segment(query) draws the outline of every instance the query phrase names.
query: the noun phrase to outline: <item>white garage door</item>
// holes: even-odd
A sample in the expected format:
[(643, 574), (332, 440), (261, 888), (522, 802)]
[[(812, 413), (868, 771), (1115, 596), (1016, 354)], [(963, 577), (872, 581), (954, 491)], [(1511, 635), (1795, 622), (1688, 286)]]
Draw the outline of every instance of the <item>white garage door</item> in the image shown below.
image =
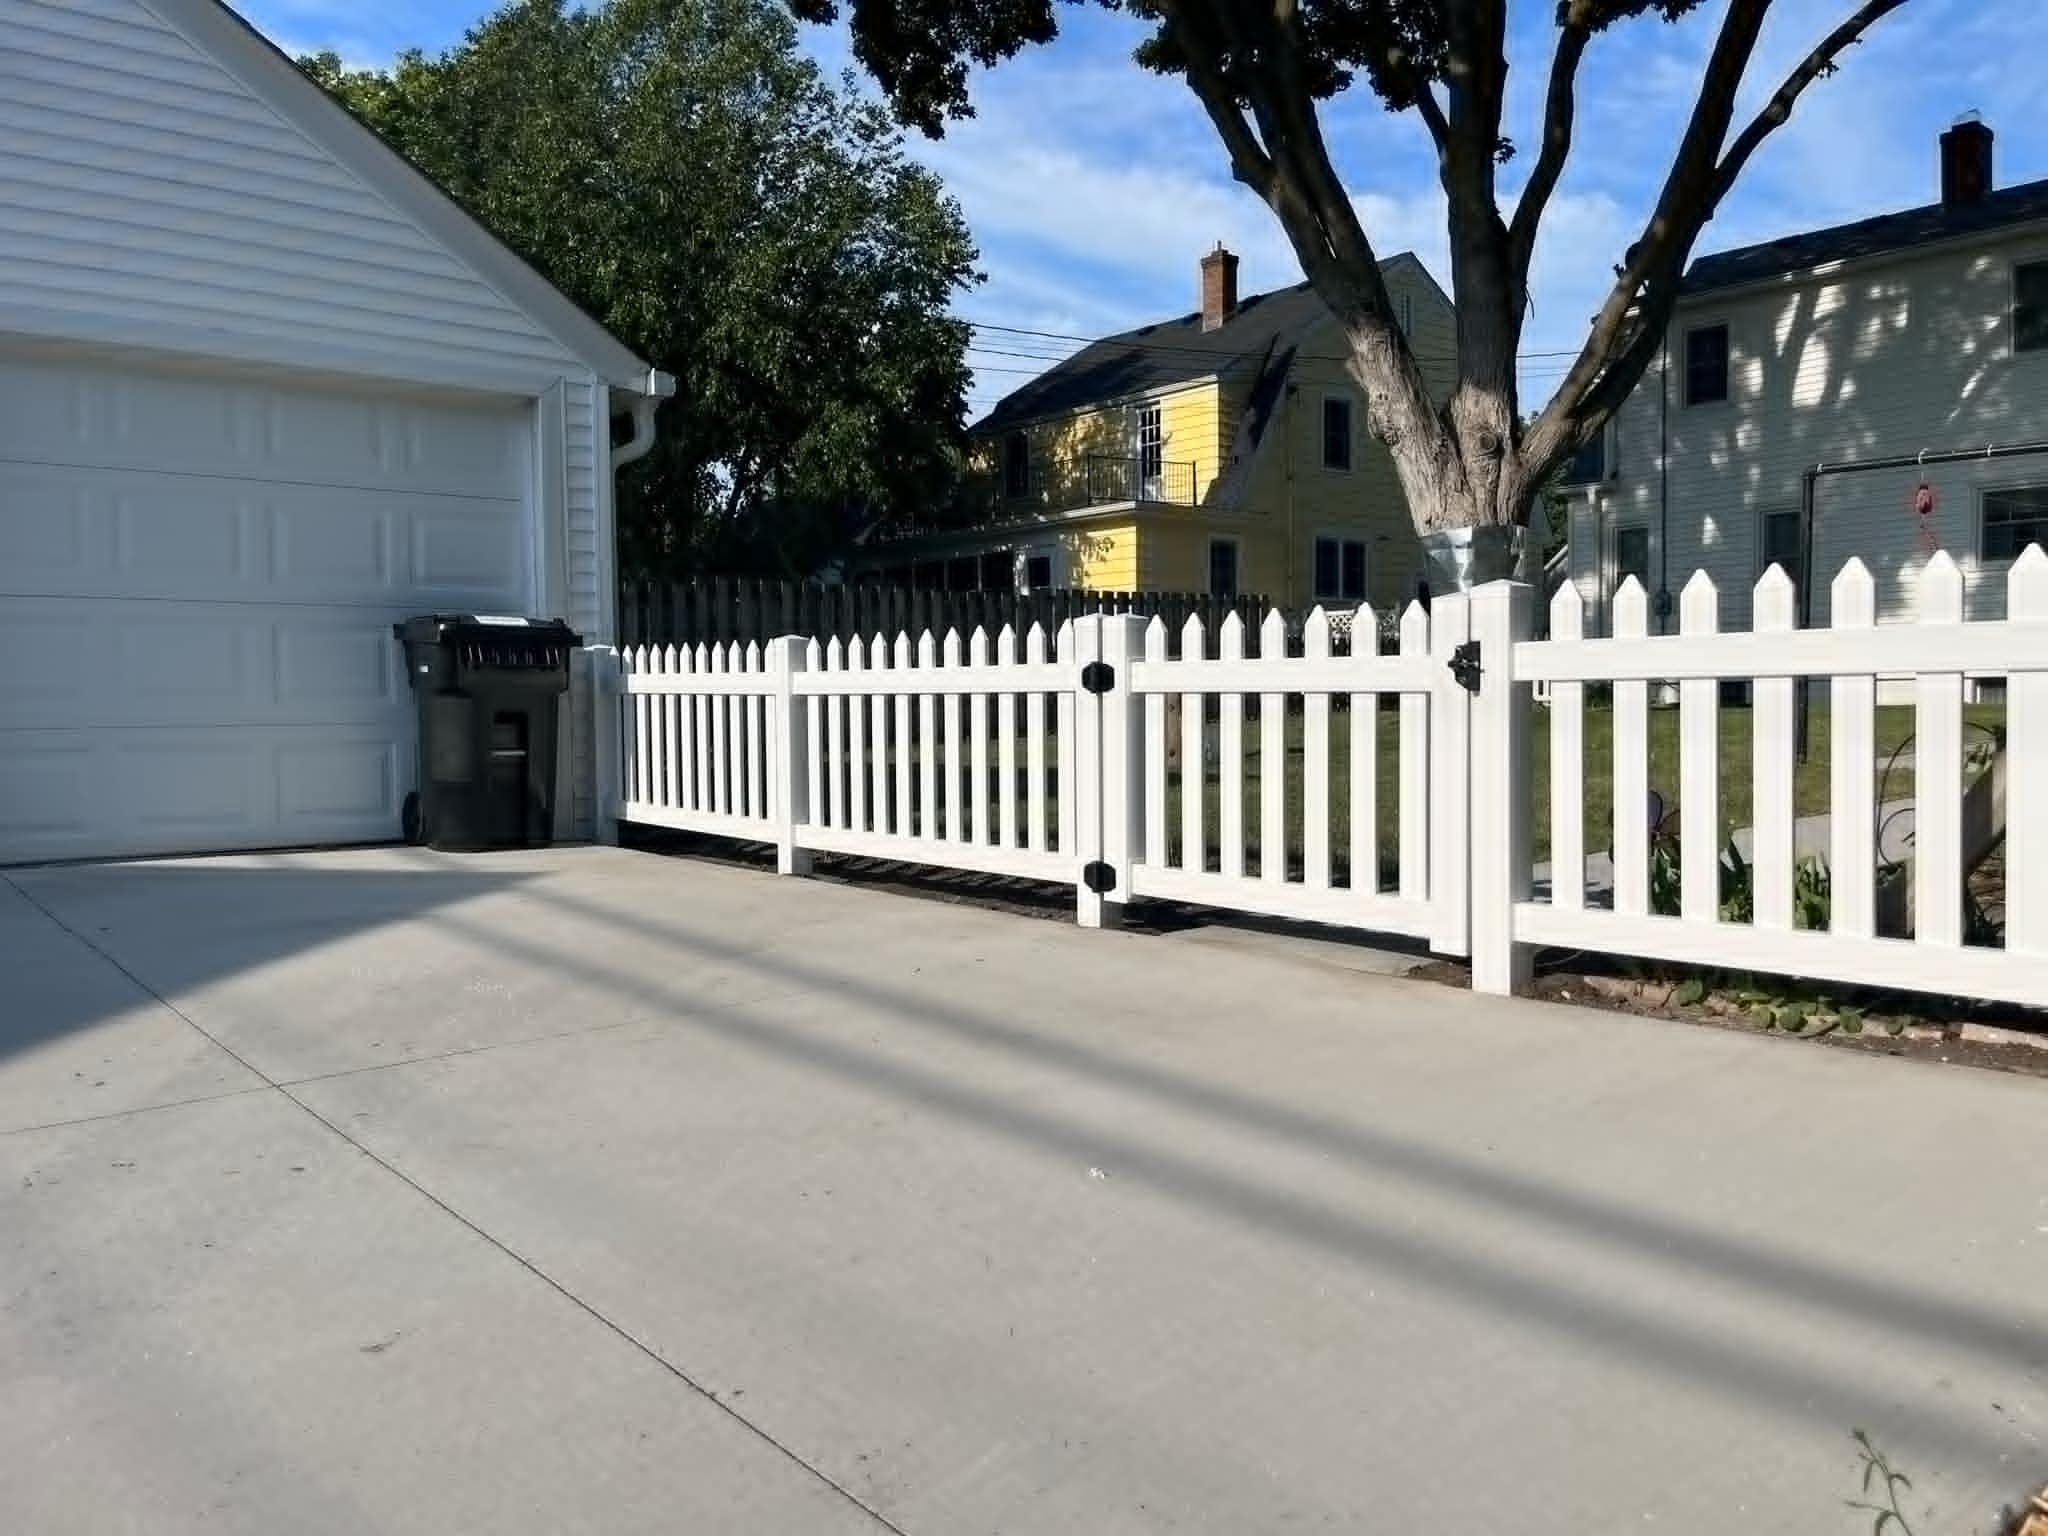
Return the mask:
[(373, 840), (397, 835), (402, 794), (412, 781), (412, 705), (389, 625), (400, 616), (432, 609), (518, 611), (527, 606), (533, 557), (525, 503), (531, 434), (525, 405), (482, 406), (296, 386), (202, 369), (149, 371), (49, 356), (0, 358), (0, 861)]

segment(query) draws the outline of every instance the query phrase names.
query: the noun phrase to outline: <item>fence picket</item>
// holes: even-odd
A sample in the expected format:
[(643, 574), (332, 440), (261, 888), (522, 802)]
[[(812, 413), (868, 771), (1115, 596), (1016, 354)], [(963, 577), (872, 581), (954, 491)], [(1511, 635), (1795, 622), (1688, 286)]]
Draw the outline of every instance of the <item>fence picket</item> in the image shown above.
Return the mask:
[[(644, 775), (640, 766), (641, 752), (641, 724), (644, 714), (644, 698), (629, 696), (626, 707), (620, 711), (621, 731), (621, 762), (624, 779), (624, 799), (630, 803), (644, 800)], [(619, 661), (622, 676), (630, 678), (644, 673), (644, 647), (628, 646), (621, 651)]]
[[(1925, 943), (1960, 947), (1963, 935), (1962, 830), (1961, 805), (1963, 766), (1963, 675), (1951, 672), (1919, 674), (1916, 685), (1915, 752), (1915, 809), (1913, 877), (1915, 938)], [(1931, 557), (1921, 575), (1919, 622), (1925, 626), (1960, 624), (1963, 618), (1964, 585), (1962, 573), (1951, 556), (1942, 550)], [(2034, 850), (2022, 850), (2022, 859), (2034, 857)]]
[[(716, 702), (714, 698), (701, 694), (691, 700), (694, 725), (694, 744), (695, 758), (693, 770), (698, 808), (708, 813), (715, 812), (716, 806), (713, 789), (712, 760), (712, 705)], [(706, 674), (710, 671), (709, 648), (701, 643), (693, 648), (695, 674)]]
[[(1026, 763), (1026, 824), (1027, 846), (1031, 852), (1040, 853), (1047, 851), (1047, 797), (1053, 790), (1046, 777), (1046, 697), (1043, 691), (1034, 688), (1025, 699)], [(1042, 623), (1034, 619), (1025, 636), (1025, 661), (1028, 666), (1042, 666), (1047, 660), (1047, 637)]]
[[(1225, 689), (1219, 700), (1219, 873), (1230, 878), (1243, 878), (1245, 861), (1244, 802), (1245, 793), (1244, 696), (1237, 690)], [(1238, 611), (1227, 611), (1219, 626), (1219, 658), (1226, 660), (1242, 660), (1245, 652), (1245, 624)]]
[[(840, 693), (826, 696), (827, 727), (825, 772), (828, 780), (829, 826), (843, 831), (849, 827), (847, 815), (846, 734), (846, 697)], [(828, 639), (825, 651), (825, 672), (836, 675), (846, 671), (844, 643), (836, 633)]]
[[(998, 830), (1001, 847), (1010, 848), (1018, 847), (1017, 765), (1018, 703), (1016, 692), (1006, 689), (997, 696), (997, 756)], [(1014, 667), (1017, 662), (1017, 638), (1014, 626), (1006, 622), (998, 633), (995, 649), (995, 663), (1001, 667)]]
[[(1720, 836), (1719, 683), (1710, 679), (1685, 679), (1680, 685), (1679, 813), (1681, 820), (1681, 913), (1688, 921), (1715, 922), (1719, 913)], [(1705, 571), (1698, 571), (1686, 584), (1680, 596), (1680, 628), (1685, 635), (1711, 635), (1719, 630), (1719, 590)]]
[[(1430, 752), (1430, 696), (1404, 693), (1399, 703), (1397, 892), (1406, 899), (1421, 900), (1428, 894), (1430, 808), (1427, 793)], [(1405, 657), (1427, 657), (1431, 654), (1430, 613), (1420, 603), (1410, 602), (1399, 623), (1399, 653)]]
[[(969, 809), (972, 840), (979, 847), (990, 843), (989, 785), (990, 699), (988, 692), (977, 690), (969, 696)], [(987, 629), (977, 626), (967, 640), (969, 666), (984, 667), (990, 665), (990, 647)]]
[[(1205, 784), (1204, 741), (1205, 696), (1198, 692), (1183, 692), (1180, 696), (1181, 751), (1179, 780), (1181, 789), (1182, 867), (1196, 873), (1206, 869), (1206, 832), (1203, 803)], [(1181, 658), (1200, 659), (1207, 653), (1202, 617), (1197, 613), (1190, 613), (1181, 631)]]
[[(1583, 909), (1585, 900), (1584, 783), (1584, 683), (1575, 682), (1552, 685), (1549, 714), (1551, 817), (1551, 899), (1553, 906), (1569, 910)], [(1548, 632), (1553, 640), (1575, 642), (1583, 637), (1585, 604), (1576, 583), (1562, 582), (1551, 603)]]
[[(2007, 822), (2004, 865), (2006, 914), (2005, 946), (2008, 953), (2048, 957), (2048, 859), (2038, 855), (2048, 848), (2048, 669), (2048, 656), (2035, 655), (2035, 670), (2013, 672), (2008, 676), (2005, 786)], [(2008, 574), (2008, 619), (2036, 623), (2048, 620), (2048, 550), (2034, 543), (2019, 556)], [(2015, 857), (2014, 850), (2034, 851)]]
[[(869, 701), (865, 696), (855, 695), (848, 698), (845, 772), (848, 785), (847, 794), (850, 829), (856, 832), (869, 831), (867, 726)], [(846, 670), (850, 678), (864, 675), (867, 669), (867, 643), (856, 634), (846, 645), (844, 653)]]
[[(1285, 882), (1289, 870), (1285, 840), (1285, 744), (1286, 694), (1268, 691), (1260, 693), (1261, 825), (1261, 878), (1268, 883)], [(1286, 630), (1284, 618), (1276, 609), (1268, 612), (1261, 628), (1260, 653), (1262, 658), (1286, 656)]]
[[(941, 759), (945, 793), (947, 836), (953, 842), (966, 841), (967, 826), (963, 796), (963, 781), (965, 774), (962, 732), (962, 703), (960, 694), (948, 692), (943, 701), (944, 731)], [(949, 627), (942, 643), (941, 665), (952, 670), (962, 665), (962, 644), (959, 630)]]
[[(677, 779), (676, 810), (693, 811), (699, 808), (695, 769), (696, 747), (694, 731), (694, 701), (687, 691), (671, 699), (677, 733), (674, 757)], [(688, 678), (694, 671), (693, 648), (685, 645), (675, 648), (675, 673)]]
[[(906, 690), (896, 695), (894, 701), (894, 833), (906, 837), (914, 835), (916, 828), (912, 787), (913, 777), (912, 695)], [(906, 672), (912, 667), (912, 646), (908, 632), (899, 629), (894, 645), (893, 666), (898, 673)], [(903, 682), (907, 689), (912, 680), (906, 677)]]
[[(1329, 693), (1319, 690), (1304, 695), (1303, 718), (1303, 836), (1304, 884), (1323, 890), (1330, 885)], [(1325, 661), (1330, 657), (1330, 622), (1325, 610), (1317, 605), (1304, 623), (1304, 658)]]
[[(1376, 894), (1379, 889), (1377, 817), (1378, 795), (1378, 693), (1354, 692), (1348, 698), (1350, 744), (1348, 810), (1349, 821), (1348, 880), (1353, 892)], [(1352, 671), (1364, 672), (1377, 662), (1377, 619), (1370, 605), (1361, 605), (1353, 614), (1351, 632)]]
[[(870, 717), (871, 811), (873, 829), (878, 833), (890, 833), (893, 829), (890, 818), (890, 787), (891, 773), (889, 732), (891, 709), (891, 696), (878, 693), (869, 698)], [(870, 670), (885, 672), (890, 671), (890, 650), (885, 636), (879, 630), (869, 641)]]
[[(1160, 868), (1167, 864), (1168, 834), (1167, 821), (1167, 700), (1164, 693), (1151, 693), (1144, 700), (1145, 805), (1144, 814), (1144, 860), (1149, 865)], [(1155, 614), (1146, 627), (1145, 652), (1148, 663), (1163, 663), (1168, 657), (1169, 638), (1165, 621)]]
[[(1830, 896), (1829, 931), (1836, 934), (1866, 938), (1875, 935), (1875, 677), (1835, 676), (1830, 682)], [(1831, 588), (1830, 627), (1850, 633), (1875, 627), (1875, 584), (1867, 567), (1858, 559), (1851, 559), (1836, 577)]]
[[(1752, 730), (1754, 843), (1751, 857), (1754, 921), (1759, 929), (1790, 929), (1793, 920), (1792, 893), (1795, 823), (1794, 773), (1796, 740), (1795, 681), (1789, 677), (1758, 678), (1753, 685)], [(1797, 627), (1798, 593), (1787, 571), (1774, 563), (1758, 581), (1753, 600), (1752, 630), (1761, 634), (1789, 633)]]
[[(805, 739), (808, 749), (806, 771), (806, 816), (811, 825), (828, 825), (829, 808), (825, 798), (825, 766), (830, 754), (829, 744), (821, 729), (827, 701), (815, 694), (805, 698)], [(806, 641), (804, 667), (807, 672), (816, 673), (824, 668), (824, 650), (814, 635)]]
[[(935, 840), (939, 837), (937, 701), (931, 693), (920, 693), (917, 703), (918, 725), (918, 808), (915, 831), (922, 837)], [(937, 666), (937, 650), (933, 631), (928, 627), (922, 630), (917, 641), (917, 667), (921, 673), (929, 673)]]
[[(1647, 682), (1632, 680), (1613, 684), (1613, 829), (1612, 848), (1615, 911), (1634, 917), (1648, 913), (1649, 812)], [(1633, 575), (1622, 581), (1612, 603), (1612, 633), (1617, 640), (1642, 639), (1648, 635), (1648, 601), (1643, 585)]]

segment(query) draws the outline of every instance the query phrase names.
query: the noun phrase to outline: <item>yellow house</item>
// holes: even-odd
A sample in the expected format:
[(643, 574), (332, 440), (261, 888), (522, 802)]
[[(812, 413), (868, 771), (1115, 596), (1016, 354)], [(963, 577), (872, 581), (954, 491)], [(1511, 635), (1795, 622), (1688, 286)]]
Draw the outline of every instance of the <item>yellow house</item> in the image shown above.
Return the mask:
[[(1220, 246), (1202, 258), (1200, 310), (1100, 340), (1010, 394), (970, 430), (970, 496), (977, 516), (964, 524), (871, 546), (858, 562), (860, 575), (927, 585), (1184, 592), (1260, 596), (1279, 605), (1398, 604), (1413, 594), (1421, 566), (1417, 539), (1387, 451), (1365, 429), (1363, 403), (1344, 368), (1342, 332), (1306, 284), (1238, 300), (1235, 258)], [(1397, 314), (1433, 387), (1449, 392), (1455, 327), (1451, 302), (1416, 257), (1404, 252), (1381, 265)]]

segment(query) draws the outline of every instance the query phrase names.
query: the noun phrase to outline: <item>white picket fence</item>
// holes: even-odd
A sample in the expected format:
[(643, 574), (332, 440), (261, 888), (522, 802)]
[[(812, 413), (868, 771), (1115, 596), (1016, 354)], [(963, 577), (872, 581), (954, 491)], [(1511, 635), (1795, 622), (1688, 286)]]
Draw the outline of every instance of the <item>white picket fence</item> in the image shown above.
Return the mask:
[[(2006, 620), (1964, 623), (1961, 573), (1945, 554), (1926, 568), (1917, 623), (1876, 626), (1872, 577), (1853, 561), (1833, 584), (1830, 629), (1797, 629), (1791, 583), (1775, 568), (1757, 586), (1750, 632), (1720, 633), (1717, 592), (1703, 574), (1684, 589), (1677, 635), (1650, 635), (1646, 594), (1632, 581), (1615, 597), (1613, 635), (1589, 639), (1576, 588), (1560, 589), (1537, 641), (1530, 587), (1502, 582), (1401, 615), (1397, 653), (1333, 654), (1331, 616), (1315, 613), (1293, 657), (1280, 615), (1266, 618), (1255, 658), (1234, 615), (1216, 633), (1103, 615), (1025, 634), (878, 637), (844, 646), (785, 636), (763, 647), (640, 648), (616, 657), (597, 740), (617, 751), (615, 819), (773, 843), (786, 873), (827, 852), (1075, 884), (1082, 923), (1111, 921), (1130, 898), (1158, 898), (1423, 938), (1440, 954), (1471, 955), (1475, 988), (1501, 993), (1522, 984), (1539, 945), (2048, 1005), (2048, 555), (2033, 549), (2011, 569)], [(2006, 892), (2003, 948), (1963, 942), (1964, 679), (2006, 678)], [(1914, 679), (1916, 808), (1913, 938), (1876, 933), (1875, 697), (1878, 677)], [(1795, 687), (1805, 677), (1829, 726), (1831, 915), (1825, 930), (1793, 926)], [(1721, 684), (1752, 684), (1754, 921), (1724, 922), (1720, 913)], [(1681, 828), (1680, 911), (1651, 911), (1651, 685), (1678, 684), (1676, 801)], [(1612, 687), (1611, 827), (1584, 824), (1588, 686)], [(1551, 805), (1532, 806), (1532, 693), (1546, 693)], [(1551, 853), (1547, 900), (1533, 900), (1532, 830), (1547, 815)], [(1588, 893), (1587, 857), (1612, 858), (1611, 901)], [(1354, 633), (1377, 633), (1375, 614), (1342, 614)], [(1333, 770), (1333, 740), (1348, 747), (1348, 765)]]

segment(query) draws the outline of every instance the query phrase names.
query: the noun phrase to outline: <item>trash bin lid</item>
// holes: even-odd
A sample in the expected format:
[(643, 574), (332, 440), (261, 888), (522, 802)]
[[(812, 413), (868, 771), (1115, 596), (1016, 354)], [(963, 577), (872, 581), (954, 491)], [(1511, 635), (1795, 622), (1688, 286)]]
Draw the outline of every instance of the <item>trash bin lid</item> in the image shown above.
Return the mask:
[(416, 642), (490, 638), (493, 633), (503, 638), (519, 637), (539, 642), (573, 647), (582, 645), (582, 639), (562, 619), (537, 619), (513, 615), (452, 613), (433, 613), (414, 616), (393, 626), (394, 634), (401, 639)]

